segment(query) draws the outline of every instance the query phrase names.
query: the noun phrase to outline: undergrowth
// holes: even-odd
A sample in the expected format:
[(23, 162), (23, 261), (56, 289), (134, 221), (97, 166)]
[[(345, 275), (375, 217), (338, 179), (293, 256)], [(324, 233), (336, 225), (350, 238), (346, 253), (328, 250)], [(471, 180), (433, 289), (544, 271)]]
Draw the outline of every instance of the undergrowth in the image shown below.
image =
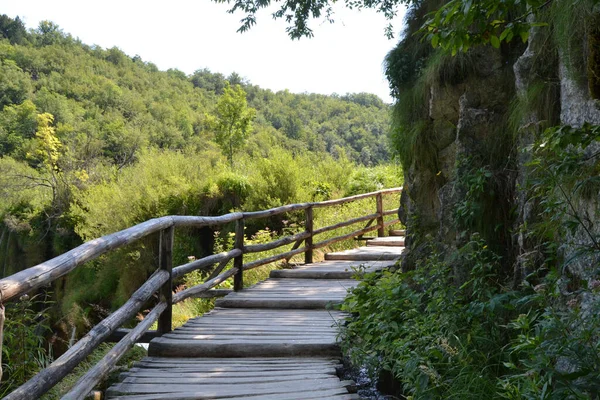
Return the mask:
[(477, 222), (487, 210), (481, 207), (492, 176), (488, 168), (467, 168), (463, 175), (463, 201), (456, 203), (455, 213), (456, 225), (465, 239), (455, 251), (449, 251), (431, 237), (421, 238), (428, 247), (428, 255), (417, 262), (414, 271), (367, 273), (363, 281), (349, 293), (342, 309), (354, 315), (342, 331), (344, 350), (356, 365), (366, 365), (374, 376), (386, 370), (401, 384), (402, 390), (394, 395), (408, 399), (597, 399), (600, 393), (600, 270), (592, 267), (600, 260), (599, 238), (595, 218), (584, 204), (596, 202), (600, 187), (600, 129), (585, 123), (581, 128), (562, 126), (546, 129), (528, 150), (530, 174), (525, 188), (532, 202), (539, 204), (539, 217), (520, 228), (539, 255), (538, 262), (522, 266), (527, 274), (515, 285), (506, 267), (503, 250), (492, 245), (493, 237), (478, 232), (482, 228)]

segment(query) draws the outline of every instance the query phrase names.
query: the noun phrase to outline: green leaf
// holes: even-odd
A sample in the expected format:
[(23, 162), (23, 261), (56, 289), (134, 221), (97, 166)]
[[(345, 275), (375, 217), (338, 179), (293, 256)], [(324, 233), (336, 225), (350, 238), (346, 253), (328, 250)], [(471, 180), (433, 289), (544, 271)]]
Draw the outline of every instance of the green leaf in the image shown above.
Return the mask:
[(439, 36), (438, 34), (434, 34), (431, 40), (431, 44), (433, 48), (436, 48), (438, 46), (439, 42)]
[(526, 43), (528, 39), (529, 35), (529, 31), (522, 31), (520, 32), (519, 33), (521, 38), (524, 44), (525, 43)]
[(490, 38), (490, 42), (493, 47), (495, 48), (499, 48), (500, 46), (500, 41), (497, 36), (493, 35)]

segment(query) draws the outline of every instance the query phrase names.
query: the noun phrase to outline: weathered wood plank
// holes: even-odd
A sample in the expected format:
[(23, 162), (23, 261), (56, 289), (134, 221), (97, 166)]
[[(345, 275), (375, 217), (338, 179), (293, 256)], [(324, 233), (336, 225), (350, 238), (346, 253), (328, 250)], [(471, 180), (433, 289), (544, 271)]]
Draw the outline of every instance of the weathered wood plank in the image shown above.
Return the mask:
[(386, 260), (395, 260), (399, 258), (404, 250), (404, 247), (376, 246), (368, 246), (355, 249), (325, 254), (325, 260), (349, 260), (353, 261)]
[(244, 252), (247, 253), (261, 252), (266, 251), (280, 247), (289, 244), (306, 239), (310, 237), (310, 232), (302, 232), (297, 234), (289, 236), (284, 237), (280, 239), (263, 244), (250, 245), (244, 246)]
[[(314, 391), (306, 391), (269, 394), (249, 395), (234, 395), (235, 398), (247, 400), (308, 400), (312, 399), (327, 400), (343, 400), (358, 399), (359, 397), (354, 394), (349, 394), (345, 387), (331, 389), (320, 389), (316, 395)], [(169, 393), (168, 400), (196, 400), (215, 399), (234, 398), (229, 394), (209, 393), (208, 395), (200, 391), (195, 392), (187, 392)], [(110, 399), (119, 400), (165, 400), (165, 394), (123, 395), (116, 395), (115, 397), (109, 396)]]
[(366, 243), (367, 246), (387, 246), (404, 247), (404, 237), (392, 236), (382, 237), (369, 240)]
[(336, 389), (347, 386), (352, 385), (354, 382), (346, 381), (341, 381), (336, 377), (315, 379), (300, 381), (296, 381), (293, 385), (289, 383), (284, 385), (275, 382), (271, 383), (257, 383), (240, 386), (206, 385), (200, 385), (190, 384), (186, 385), (162, 383), (158, 384), (132, 384), (122, 383), (111, 387), (109, 393), (132, 394), (142, 394), (173, 393), (200, 390), (204, 393), (208, 394), (213, 398), (223, 397), (224, 395), (235, 396), (266, 394), (283, 394), (292, 392), (311, 391), (315, 392), (330, 389)]
[(317, 356), (335, 356), (339, 355), (340, 349), (338, 344), (333, 341), (316, 341), (311, 340), (295, 341), (272, 343), (253, 343), (246, 341), (242, 341), (229, 343), (210, 343), (206, 341), (184, 340), (179, 341), (170, 339), (158, 338), (151, 342), (149, 348), (149, 355), (154, 356), (181, 357), (255, 357), (268, 354), (269, 356), (280, 357), (289, 357), (304, 356), (308, 357)]

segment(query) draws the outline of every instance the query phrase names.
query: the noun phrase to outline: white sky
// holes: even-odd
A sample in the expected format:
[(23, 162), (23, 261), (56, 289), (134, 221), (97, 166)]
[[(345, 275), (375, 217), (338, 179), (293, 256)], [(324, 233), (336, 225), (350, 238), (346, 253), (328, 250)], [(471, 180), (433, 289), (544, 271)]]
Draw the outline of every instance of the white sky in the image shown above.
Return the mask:
[[(286, 22), (272, 20), (269, 12), (260, 14), (256, 24), (248, 33), (236, 33), (242, 14), (227, 14), (228, 5), (214, 3), (208, 0), (172, 0), (168, 1), (108, 0), (93, 2), (82, 0), (0, 0), (0, 12), (12, 18), (20, 16), (28, 28), (36, 28), (41, 20), (49, 20), (58, 24), (63, 31), (81, 39), (84, 43), (108, 48), (116, 46), (131, 56), (138, 54), (145, 61), (153, 62), (162, 70), (177, 68), (188, 74), (205, 67), (228, 76), (233, 70), (254, 84), (277, 91), (288, 88), (291, 92), (339, 93), (367, 92), (376, 94), (387, 102), (391, 102), (387, 82), (384, 77), (382, 63), (386, 53), (394, 47), (396, 40), (389, 40), (384, 36), (385, 18), (372, 10), (352, 11), (337, 7), (334, 25), (314, 20), (311, 25), (316, 37), (292, 41), (285, 32)], [(393, 23), (396, 32), (400, 32), (403, 15), (399, 15)]]

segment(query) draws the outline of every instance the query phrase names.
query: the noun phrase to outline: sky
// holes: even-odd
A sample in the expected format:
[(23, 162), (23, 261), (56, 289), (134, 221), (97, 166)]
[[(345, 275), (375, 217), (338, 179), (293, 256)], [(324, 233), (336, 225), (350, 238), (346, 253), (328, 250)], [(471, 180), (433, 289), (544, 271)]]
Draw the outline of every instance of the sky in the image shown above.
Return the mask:
[[(198, 69), (208, 68), (213, 72), (220, 72), (226, 76), (235, 71), (253, 84), (276, 91), (287, 89), (294, 93), (311, 92), (324, 94), (362, 92), (374, 93), (388, 103), (392, 102), (383, 71), (383, 58), (395, 46), (397, 39), (388, 40), (383, 33), (387, 22), (383, 16), (371, 10), (348, 10), (336, 4), (335, 24), (319, 21), (311, 21), (315, 37), (292, 41), (285, 32), (286, 22), (272, 20), (269, 11), (259, 14), (256, 25), (249, 32), (237, 33), (242, 15), (226, 13), (228, 6), (207, 0), (119, 0), (105, 0), (97, 2), (62, 0), (0, 0), (0, 12), (12, 18), (19, 16), (28, 28), (36, 28), (41, 20), (49, 20), (84, 43), (109, 48), (116, 46), (130, 56), (139, 55), (144, 60), (156, 64), (160, 70), (176, 68), (189, 74)], [(403, 9), (393, 23), (396, 33), (402, 29)]]

